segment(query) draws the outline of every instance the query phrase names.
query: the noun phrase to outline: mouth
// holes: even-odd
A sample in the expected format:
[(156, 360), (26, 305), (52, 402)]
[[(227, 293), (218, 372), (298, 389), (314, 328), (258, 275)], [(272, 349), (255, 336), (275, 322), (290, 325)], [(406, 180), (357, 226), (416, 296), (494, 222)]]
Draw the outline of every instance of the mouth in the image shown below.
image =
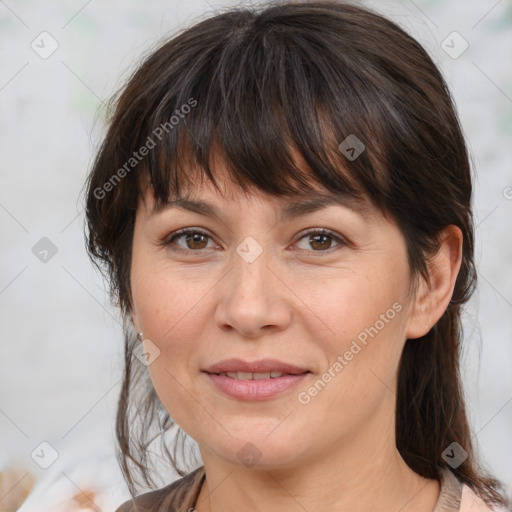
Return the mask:
[(271, 378), (278, 378), (284, 375), (296, 375), (309, 372), (308, 369), (289, 363), (273, 359), (267, 359), (251, 362), (235, 358), (224, 360), (212, 365), (204, 370), (206, 373), (218, 375), (222, 374), (231, 378), (236, 378), (240, 380), (255, 380)]
[(227, 377), (232, 379), (241, 380), (258, 380), (273, 379), (289, 375), (300, 375), (303, 373), (308, 373), (310, 372), (295, 373), (293, 374), (281, 372), (275, 371), (277, 372), (258, 372), (254, 373), (248, 372), (226, 372), (214, 373), (211, 375), (217, 375)]
[(248, 362), (238, 359), (229, 359), (216, 364), (203, 371), (214, 388), (222, 393), (238, 400), (251, 401), (272, 399), (296, 387), (311, 371), (291, 364), (275, 360), (263, 360), (255, 362)]

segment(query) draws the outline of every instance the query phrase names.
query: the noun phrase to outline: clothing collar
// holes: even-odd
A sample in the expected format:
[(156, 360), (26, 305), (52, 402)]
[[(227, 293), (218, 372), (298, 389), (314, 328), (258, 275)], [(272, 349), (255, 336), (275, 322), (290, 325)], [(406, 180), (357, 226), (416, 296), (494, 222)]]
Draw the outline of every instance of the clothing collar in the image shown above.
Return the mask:
[(440, 494), (434, 508), (433, 512), (459, 512), (462, 498), (462, 485), (453, 472), (445, 467), (440, 467), (440, 474), (441, 478), (440, 485)]

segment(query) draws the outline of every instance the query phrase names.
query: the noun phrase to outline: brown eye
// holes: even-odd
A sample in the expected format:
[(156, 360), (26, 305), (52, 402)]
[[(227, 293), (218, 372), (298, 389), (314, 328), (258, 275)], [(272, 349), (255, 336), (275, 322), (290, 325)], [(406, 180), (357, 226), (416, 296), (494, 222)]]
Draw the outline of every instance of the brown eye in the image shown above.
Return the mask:
[[(174, 233), (160, 244), (166, 246), (177, 245), (178, 248), (173, 248), (171, 249), (180, 252), (190, 252), (199, 251), (207, 248), (207, 244), (210, 237), (207, 233), (196, 229), (185, 229)], [(181, 239), (184, 239), (184, 243), (178, 244), (175, 242)]]
[[(209, 234), (200, 230), (187, 228), (176, 232), (172, 234), (163, 241), (160, 245), (168, 246), (174, 251), (185, 253), (198, 252), (208, 248), (208, 242), (211, 238)], [(306, 240), (307, 246), (300, 248), (301, 251), (312, 252), (326, 252), (333, 248), (333, 243), (342, 247), (346, 245), (344, 240), (330, 231), (323, 229), (320, 230), (316, 229), (305, 233), (299, 240)], [(176, 242), (183, 239), (185, 242), (178, 243)]]
[(194, 233), (192, 234), (187, 234), (185, 237), (185, 242), (187, 246), (187, 248), (194, 249), (202, 249), (206, 247), (205, 244), (205, 240), (207, 239), (207, 235), (205, 235), (201, 233)]
[[(312, 230), (303, 235), (300, 240), (306, 240), (309, 248), (313, 248), (313, 252), (319, 252), (326, 251), (332, 248), (333, 244), (333, 241), (340, 245), (344, 246), (344, 241), (338, 236), (327, 230), (324, 229), (320, 230)], [(300, 249), (303, 250), (309, 250), (311, 249), (305, 248)]]

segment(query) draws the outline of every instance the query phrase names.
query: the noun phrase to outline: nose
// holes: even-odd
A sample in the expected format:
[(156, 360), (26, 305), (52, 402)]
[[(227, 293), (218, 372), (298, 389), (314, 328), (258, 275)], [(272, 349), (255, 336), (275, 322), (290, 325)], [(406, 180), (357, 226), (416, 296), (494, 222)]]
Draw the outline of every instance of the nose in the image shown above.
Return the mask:
[(287, 297), (293, 296), (286, 283), (285, 276), (279, 274), (279, 265), (272, 258), (269, 251), (264, 250), (256, 259), (244, 258), (243, 253), (233, 252), (231, 269), (218, 285), (219, 299), (215, 314), (215, 322), (222, 330), (237, 330), (243, 337), (253, 339), (268, 335), (272, 330), (277, 332), (287, 328), (291, 320), (291, 304)]

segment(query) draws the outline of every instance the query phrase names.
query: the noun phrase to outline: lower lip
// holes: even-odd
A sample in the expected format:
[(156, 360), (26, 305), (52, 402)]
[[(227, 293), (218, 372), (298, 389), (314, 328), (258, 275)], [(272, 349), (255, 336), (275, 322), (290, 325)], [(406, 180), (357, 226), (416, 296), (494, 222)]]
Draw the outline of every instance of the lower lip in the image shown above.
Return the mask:
[(263, 400), (275, 397), (291, 389), (299, 384), (309, 373), (294, 375), (285, 375), (280, 377), (257, 380), (240, 380), (221, 375), (209, 374), (205, 373), (220, 391), (234, 398), (245, 400)]

